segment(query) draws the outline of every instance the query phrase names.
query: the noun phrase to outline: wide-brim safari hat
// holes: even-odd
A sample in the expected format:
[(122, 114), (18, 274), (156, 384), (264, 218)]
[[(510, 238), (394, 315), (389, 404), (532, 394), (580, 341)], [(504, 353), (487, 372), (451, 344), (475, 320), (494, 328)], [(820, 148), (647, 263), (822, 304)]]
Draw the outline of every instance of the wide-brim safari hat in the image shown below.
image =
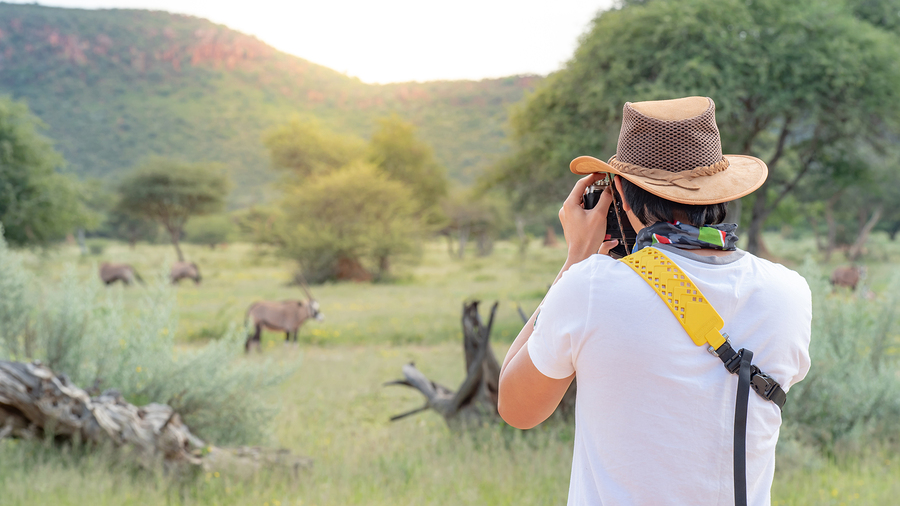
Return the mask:
[(688, 97), (679, 99), (628, 103), (624, 104), (623, 119), (616, 153), (607, 163), (590, 156), (581, 156), (571, 161), (570, 170), (577, 174), (604, 172), (619, 175), (650, 193), (671, 201), (685, 204), (706, 205), (731, 201), (751, 193), (763, 184), (768, 174), (767, 165), (761, 160), (749, 155), (722, 155), (721, 140), (715, 118), (715, 105), (712, 99), (705, 97)]

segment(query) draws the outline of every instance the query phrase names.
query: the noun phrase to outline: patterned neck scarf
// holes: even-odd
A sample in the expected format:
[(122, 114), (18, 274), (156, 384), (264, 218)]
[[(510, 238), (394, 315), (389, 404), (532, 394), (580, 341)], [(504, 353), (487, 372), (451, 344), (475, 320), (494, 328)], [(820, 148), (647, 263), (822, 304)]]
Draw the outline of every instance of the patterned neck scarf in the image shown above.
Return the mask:
[(637, 251), (653, 244), (670, 244), (681, 249), (699, 249), (704, 248), (728, 251), (735, 251), (735, 245), (738, 239), (734, 232), (737, 228), (737, 224), (729, 223), (696, 227), (676, 221), (674, 222), (658, 222), (644, 228), (638, 233), (633, 251)]

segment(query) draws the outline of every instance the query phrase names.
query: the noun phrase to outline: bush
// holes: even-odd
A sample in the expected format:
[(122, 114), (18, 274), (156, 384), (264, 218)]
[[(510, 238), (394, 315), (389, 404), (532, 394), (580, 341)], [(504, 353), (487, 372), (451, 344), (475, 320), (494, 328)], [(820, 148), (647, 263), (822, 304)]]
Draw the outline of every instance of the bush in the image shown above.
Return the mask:
[(831, 454), (840, 449), (855, 450), (875, 442), (885, 442), (897, 437), (896, 421), (900, 416), (900, 353), (900, 320), (898, 314), (900, 299), (900, 274), (895, 274), (887, 288), (872, 300), (862, 294), (870, 293), (862, 286), (854, 295), (843, 291), (834, 293), (816, 265), (808, 260), (803, 269), (813, 293), (812, 339), (810, 349), (812, 366), (806, 379), (791, 389), (785, 409), (786, 432)]
[(87, 241), (87, 248), (90, 255), (94, 256), (98, 256), (102, 255), (105, 249), (105, 243), (101, 241)]
[(31, 314), (36, 306), (33, 293), (29, 288), (34, 283), (31, 275), (23, 268), (21, 258), (9, 251), (6, 243), (3, 239), (3, 228), (0, 224), (0, 295), (0, 342), (0, 357), (7, 357), (12, 360), (21, 360), (31, 355), (33, 339)]
[(24, 269), (17, 254), (9, 250), (0, 235), (0, 353), (0, 359), (25, 361), (39, 359), (59, 373), (65, 373), (77, 385), (93, 391), (115, 388), (129, 401), (138, 405), (154, 402), (169, 403), (198, 436), (218, 444), (247, 444), (263, 440), (274, 410), (258, 392), (282, 381), (290, 371), (287, 367), (235, 359), (243, 355), (243, 329), (231, 326), (220, 339), (195, 350), (182, 351), (175, 348), (176, 298), (164, 272), (160, 272), (148, 285), (137, 313), (125, 312), (121, 290), (102, 290), (96, 278), (80, 279), (72, 267), (67, 270), (58, 284), (44, 293), (35, 292), (35, 278)]
[(210, 246), (212, 248), (219, 244), (226, 243), (230, 241), (234, 233), (235, 226), (230, 217), (226, 215), (218, 214), (219, 215), (201, 216), (192, 218), (185, 226), (185, 240), (191, 243)]

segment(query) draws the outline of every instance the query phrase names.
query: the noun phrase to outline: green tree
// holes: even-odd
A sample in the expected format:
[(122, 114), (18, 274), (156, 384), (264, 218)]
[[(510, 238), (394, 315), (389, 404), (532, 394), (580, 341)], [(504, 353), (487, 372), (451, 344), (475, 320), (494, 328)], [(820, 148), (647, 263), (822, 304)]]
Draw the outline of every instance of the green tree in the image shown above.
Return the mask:
[(397, 114), (380, 120), (378, 128), (370, 140), (368, 147), (368, 159), (393, 179), (403, 182), (411, 189), (421, 211), (425, 213), (424, 219), (430, 223), (440, 222), (439, 203), (447, 194), (448, 186), (445, 170), (435, 159), (431, 147), (426, 143), (418, 139), (413, 125), (402, 120)]
[[(471, 239), (475, 240), (477, 251), (480, 256), (486, 256), (492, 253), (494, 240), (503, 228), (509, 227), (511, 221), (509, 217), (509, 205), (505, 198), (497, 193), (483, 193), (472, 190), (458, 189), (442, 202), (442, 210), (448, 222), (441, 232), (447, 237), (449, 253), (460, 258), (464, 257), (467, 243)], [(453, 239), (456, 235), (457, 248), (454, 252)]]
[(366, 273), (378, 279), (389, 279), (393, 261), (399, 256), (408, 256), (417, 253), (421, 227), (412, 192), (405, 184), (391, 179), (371, 164), (359, 161), (339, 170), (323, 174), (291, 188), (283, 204), (286, 219), (282, 220), (278, 234), (283, 253), (298, 261), (309, 282), (319, 282), (330, 279), (367, 277)]
[(549, 78), (512, 120), (518, 149), (493, 172), (491, 181), (516, 193), (519, 202), (557, 203), (573, 183), (567, 169), (569, 161), (582, 153), (605, 157), (615, 152), (623, 102), (700, 95), (712, 96), (717, 105), (717, 116), (726, 152), (755, 155), (768, 163), (770, 179), (754, 196), (749, 231), (749, 250), (760, 251), (762, 226), (773, 209), (817, 166), (824, 147), (840, 142), (868, 142), (895, 128), (900, 100), (896, 83), (900, 80), (900, 45), (895, 35), (857, 17), (845, 2), (784, 2), (777, 0), (681, 0), (627, 5), (598, 15), (567, 67)]
[(153, 241), (159, 236), (159, 226), (156, 222), (148, 220), (144, 218), (134, 216), (124, 209), (122, 203), (118, 202), (109, 210), (101, 227), (97, 232), (100, 235), (126, 240), (129, 245), (133, 250), (138, 240)]
[(279, 224), (283, 219), (283, 213), (277, 205), (267, 207), (255, 206), (233, 212), (234, 221), (240, 239), (254, 243), (258, 246), (262, 244), (281, 246), (277, 229)]
[(119, 208), (134, 216), (159, 222), (169, 234), (178, 256), (179, 261), (185, 261), (179, 244), (186, 222), (193, 216), (208, 214), (222, 209), (229, 186), (228, 178), (214, 165), (206, 164), (190, 164), (162, 158), (152, 158), (128, 176), (119, 187), (120, 199)]
[(447, 192), (447, 181), (444, 170), (436, 161), (430, 146), (418, 139), (413, 126), (394, 116), (382, 120), (367, 146), (357, 138), (328, 131), (315, 122), (296, 120), (271, 130), (264, 140), (275, 166), (288, 170), (293, 177), (287, 181), (282, 211), (264, 216), (258, 213), (245, 213), (238, 218), (239, 226), (261, 241), (276, 245), (285, 254), (298, 260), (307, 279), (314, 281), (329, 279), (390, 279), (393, 260), (417, 251), (415, 240), (424, 232), (435, 229), (446, 221), (441, 211), (440, 202)]
[(353, 136), (342, 135), (331, 132), (314, 119), (296, 119), (268, 131), (263, 138), (264, 145), (268, 148), (273, 166), (277, 168), (290, 170), (297, 177), (304, 178), (317, 174), (324, 170), (337, 168), (363, 156), (365, 149), (365, 142)]
[(0, 222), (3, 226), (6, 239), (11, 245), (44, 244), (69, 232), (75, 227), (92, 220), (82, 203), (78, 184), (72, 179), (55, 171), (64, 164), (63, 158), (53, 149), (52, 144), (37, 132), (44, 127), (40, 120), (32, 115), (25, 104), (0, 96)]

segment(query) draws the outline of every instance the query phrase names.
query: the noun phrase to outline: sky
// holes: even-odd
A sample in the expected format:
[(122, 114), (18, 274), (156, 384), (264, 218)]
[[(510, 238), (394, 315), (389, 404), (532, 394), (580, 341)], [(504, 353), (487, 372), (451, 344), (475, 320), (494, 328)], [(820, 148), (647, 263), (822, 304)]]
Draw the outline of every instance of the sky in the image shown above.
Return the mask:
[[(572, 55), (581, 36), (597, 12), (612, 5), (613, 0), (458, 0), (453, 2), (428, 0), (242, 0), (46, 0), (41, 5), (81, 8), (133, 8), (162, 10), (198, 16), (254, 36), (278, 49), (371, 83), (492, 78), (518, 74), (547, 74), (561, 68)], [(17, 3), (29, 3), (33, 1), (5, 0)]]

